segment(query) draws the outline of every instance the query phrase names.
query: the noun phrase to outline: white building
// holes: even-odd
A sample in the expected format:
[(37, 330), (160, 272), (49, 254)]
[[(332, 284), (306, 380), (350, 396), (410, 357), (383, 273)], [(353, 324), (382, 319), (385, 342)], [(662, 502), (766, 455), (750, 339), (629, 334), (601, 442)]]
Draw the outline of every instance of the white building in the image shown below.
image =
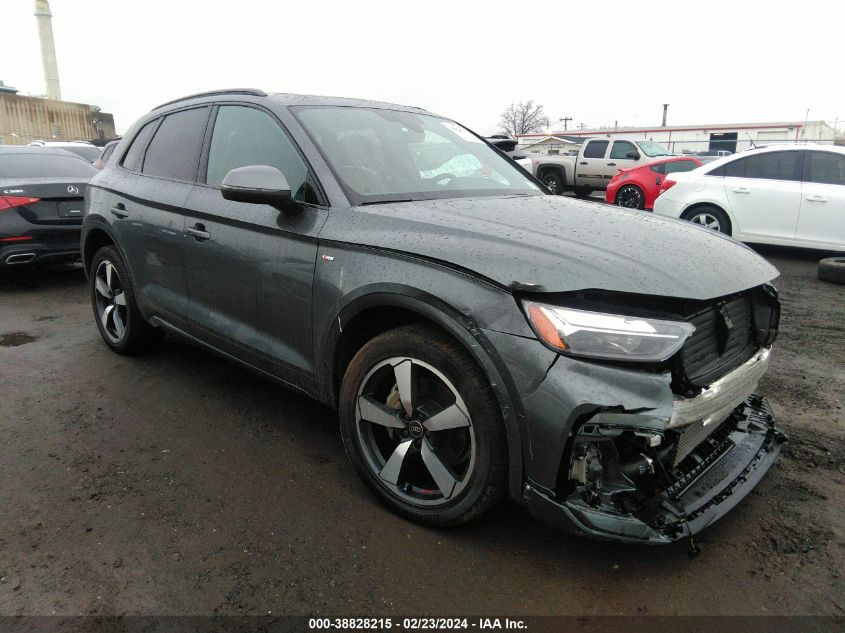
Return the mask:
[[(673, 126), (602, 128), (560, 132), (551, 132), (517, 135), (521, 149), (548, 153), (548, 147), (555, 146), (563, 148), (559, 139), (563, 137), (573, 143), (588, 137), (623, 137), (652, 140), (661, 143), (674, 153), (690, 153), (724, 151), (734, 152), (741, 151), (750, 147), (776, 143), (797, 142), (833, 143), (836, 131), (823, 120), (767, 123), (750, 123)], [(562, 148), (558, 153), (566, 153)]]

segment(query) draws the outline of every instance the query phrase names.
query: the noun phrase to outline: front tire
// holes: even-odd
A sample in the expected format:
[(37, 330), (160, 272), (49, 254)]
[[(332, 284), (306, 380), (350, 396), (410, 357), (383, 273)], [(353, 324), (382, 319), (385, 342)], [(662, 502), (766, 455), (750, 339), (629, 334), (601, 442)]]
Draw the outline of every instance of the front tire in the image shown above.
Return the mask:
[(146, 323), (139, 310), (133, 286), (126, 265), (117, 249), (113, 246), (104, 246), (97, 251), (92, 262), (89, 277), (91, 300), (97, 326), (103, 340), (113, 351), (126, 355), (132, 355), (146, 351), (158, 343), (162, 336), (162, 332)]
[(426, 525), (441, 527), (464, 523), (485, 512), (503, 496), (507, 482), (507, 447), (501, 412), (486, 376), (461, 346), (443, 333), (431, 327), (414, 325), (402, 327), (379, 335), (364, 345), (351, 361), (343, 379), (339, 402), (341, 432), (348, 457), (360, 476), (385, 504), (400, 515)]
[(712, 205), (703, 205), (685, 212), (681, 217), (693, 223), (722, 233), (730, 236), (732, 233), (730, 220), (725, 212), (721, 209)]

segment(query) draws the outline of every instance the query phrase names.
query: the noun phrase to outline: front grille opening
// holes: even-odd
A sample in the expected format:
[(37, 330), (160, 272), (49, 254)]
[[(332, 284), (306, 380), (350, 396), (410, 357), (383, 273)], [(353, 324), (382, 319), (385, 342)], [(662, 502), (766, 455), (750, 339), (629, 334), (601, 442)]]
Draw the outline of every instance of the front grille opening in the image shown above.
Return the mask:
[[(762, 344), (770, 344), (777, 332), (777, 318), (771, 316), (779, 314), (776, 292), (766, 292), (765, 286), (747, 292), (718, 300), (688, 316), (686, 320), (697, 328), (674, 359), (672, 370), (672, 388), (675, 393), (688, 397), (692, 397), (721, 377), (743, 364), (753, 356)], [(759, 331), (765, 323), (765, 334)]]

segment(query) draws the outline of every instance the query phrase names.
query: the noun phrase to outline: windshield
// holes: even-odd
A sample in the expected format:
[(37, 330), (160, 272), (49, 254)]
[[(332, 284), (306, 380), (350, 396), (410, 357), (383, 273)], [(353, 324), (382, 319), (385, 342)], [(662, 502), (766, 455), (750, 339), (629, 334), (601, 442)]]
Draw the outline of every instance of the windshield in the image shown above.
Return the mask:
[(74, 155), (62, 155), (46, 152), (42, 153), (8, 153), (0, 154), (0, 178), (28, 178), (61, 177), (77, 178), (87, 180), (98, 172), (92, 165), (81, 158)]
[(513, 195), (540, 195), (542, 191), (518, 168), (469, 131), (454, 122), (429, 115), (374, 108), (320, 106), (294, 108), (297, 117), (316, 144), (337, 178), (355, 204), (442, 198)]
[(669, 151), (659, 144), (652, 141), (638, 141), (637, 144), (645, 155), (650, 157), (663, 156), (673, 156)]

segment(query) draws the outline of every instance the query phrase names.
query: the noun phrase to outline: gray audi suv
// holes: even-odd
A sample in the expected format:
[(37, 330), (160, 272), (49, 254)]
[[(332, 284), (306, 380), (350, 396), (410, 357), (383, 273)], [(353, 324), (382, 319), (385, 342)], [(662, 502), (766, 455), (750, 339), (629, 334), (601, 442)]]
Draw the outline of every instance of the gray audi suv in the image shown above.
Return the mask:
[(96, 324), (107, 346), (121, 354), (141, 353), (170, 332), (338, 410), (342, 440), (355, 471), (385, 504), (410, 519), (437, 527), (467, 522), (507, 495), (541, 519), (583, 535), (631, 542), (666, 543), (694, 534), (720, 517), (751, 491), (776, 458), (785, 436), (776, 429), (770, 407), (756, 392), (778, 330), (777, 270), (744, 245), (692, 224), (550, 195), (539, 182), (476, 134), (452, 120), (415, 108), (361, 100), (280, 94), (245, 89), (203, 93), (160, 105), (133, 125), (87, 189), (81, 244)]

